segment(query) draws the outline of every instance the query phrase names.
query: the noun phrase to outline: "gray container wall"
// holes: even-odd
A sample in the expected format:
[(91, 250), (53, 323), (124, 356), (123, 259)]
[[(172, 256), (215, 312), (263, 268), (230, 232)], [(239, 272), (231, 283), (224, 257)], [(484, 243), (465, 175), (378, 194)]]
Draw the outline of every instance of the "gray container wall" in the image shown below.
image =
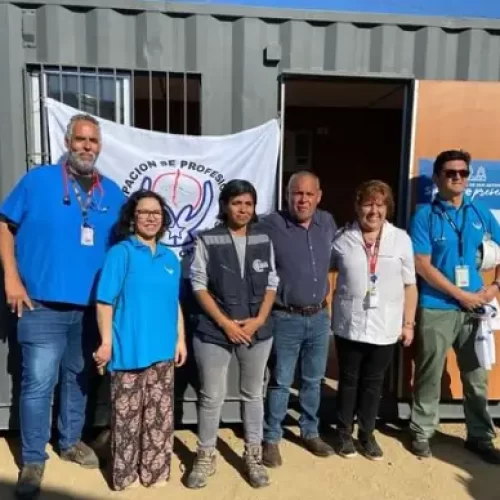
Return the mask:
[[(499, 80), (500, 73), (500, 21), (455, 20), (432, 18), (269, 10), (232, 7), (224, 7), (125, 0), (66, 0), (42, 2), (38, 0), (13, 3), (0, 0), (0, 195), (2, 199), (26, 170), (23, 70), (27, 64), (42, 64), (109, 68), (201, 73), (202, 83), (202, 133), (206, 135), (231, 133), (257, 125), (277, 115), (279, 76), (283, 70), (319, 72), (325, 71), (364, 74), (396, 74), (424, 79)], [(11, 373), (18, 374), (18, 364), (5, 339), (0, 349), (0, 427), (7, 425), (10, 413), (12, 385)], [(0, 318), (0, 334), (6, 338), (8, 330), (9, 315), (4, 311)], [(230, 396), (236, 394), (237, 375), (231, 378)], [(279, 62), (268, 60), (277, 54)]]
[[(59, 64), (72, 66), (197, 72), (202, 75), (202, 134), (225, 134), (252, 127), (277, 115), (278, 77), (282, 70), (313, 71), (332, 71), (368, 74), (389, 73), (428, 79), (498, 80), (500, 75), (500, 21), (460, 20), (433, 18), (270, 10), (185, 4), (126, 0), (72, 0), (48, 1), (41, 7), (39, 0), (16, 3), (0, 0), (0, 166), (0, 195), (4, 196), (25, 169), (26, 157), (24, 130), (22, 69), (29, 63)], [(281, 55), (279, 63), (267, 61), (265, 55), (277, 52)]]

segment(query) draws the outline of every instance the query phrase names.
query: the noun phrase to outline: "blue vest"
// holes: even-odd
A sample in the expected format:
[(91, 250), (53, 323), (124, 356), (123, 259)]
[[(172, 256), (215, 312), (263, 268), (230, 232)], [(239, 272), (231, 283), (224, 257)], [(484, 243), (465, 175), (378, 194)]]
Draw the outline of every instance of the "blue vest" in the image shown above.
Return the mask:
[[(208, 280), (208, 290), (221, 310), (229, 317), (233, 319), (244, 319), (257, 316), (264, 298), (267, 288), (270, 269), (271, 245), (269, 237), (262, 232), (248, 229), (245, 257), (245, 273), (242, 279), (238, 256), (231, 236), (227, 228), (220, 226), (203, 232), (199, 236), (207, 248), (208, 256), (207, 270)], [(236, 345), (229, 341), (222, 329), (203, 311), (198, 314), (195, 329), (196, 334), (207, 342), (231, 346)], [(272, 336), (272, 326), (269, 318), (265, 324), (253, 337), (253, 342), (265, 340)]]

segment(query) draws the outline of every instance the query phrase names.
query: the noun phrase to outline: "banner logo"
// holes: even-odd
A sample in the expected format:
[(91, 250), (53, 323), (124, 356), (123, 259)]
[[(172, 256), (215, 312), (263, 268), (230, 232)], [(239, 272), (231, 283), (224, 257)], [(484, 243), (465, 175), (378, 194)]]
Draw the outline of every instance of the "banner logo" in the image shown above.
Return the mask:
[(179, 250), (182, 257), (191, 253), (196, 234), (203, 226), (216, 199), (215, 190), (216, 184), (221, 190), (224, 185), (225, 180), (223, 175), (211, 169), (193, 162), (183, 161), (178, 162), (174, 161), (166, 162), (148, 161), (141, 164), (129, 173), (122, 189), (127, 196), (137, 189), (144, 190), (151, 190), (161, 195), (166, 201), (171, 223), (162, 241), (171, 248)]

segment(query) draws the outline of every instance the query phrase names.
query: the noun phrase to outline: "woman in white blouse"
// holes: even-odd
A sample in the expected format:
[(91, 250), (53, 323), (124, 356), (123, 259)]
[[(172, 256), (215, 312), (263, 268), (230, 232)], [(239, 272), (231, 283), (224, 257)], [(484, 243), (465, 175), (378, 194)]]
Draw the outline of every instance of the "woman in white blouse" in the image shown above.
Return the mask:
[(363, 454), (374, 461), (382, 459), (383, 453), (373, 434), (377, 417), (385, 373), (393, 357), (394, 349), (399, 340), (405, 346), (409, 346), (413, 340), (417, 293), (413, 253), (411, 241), (407, 233), (387, 221), (393, 216), (394, 202), (390, 187), (382, 181), (373, 180), (363, 183), (356, 191), (355, 204), (357, 219), (352, 225), (339, 231), (333, 243), (332, 258), (338, 274), (334, 299), (333, 324), (339, 363), (339, 383), (337, 399), (338, 416), (339, 454), (347, 458), (355, 456), (356, 452), (352, 436), (354, 417), (357, 416), (359, 444)]

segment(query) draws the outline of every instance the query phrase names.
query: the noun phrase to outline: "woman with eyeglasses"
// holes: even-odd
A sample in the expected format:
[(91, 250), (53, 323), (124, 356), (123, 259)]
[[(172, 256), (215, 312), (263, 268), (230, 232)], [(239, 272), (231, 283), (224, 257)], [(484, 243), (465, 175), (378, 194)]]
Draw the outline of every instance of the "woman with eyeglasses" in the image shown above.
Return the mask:
[(187, 482), (189, 488), (200, 488), (205, 486), (209, 477), (216, 472), (216, 459), (215, 450), (222, 406), (226, 395), (228, 370), (232, 355), (236, 355), (240, 371), (239, 381), (242, 404), (245, 439), (244, 463), (246, 475), (251, 486), (257, 488), (269, 485), (269, 478), (262, 463), (263, 405), (263, 389), (265, 372), (272, 344), (272, 329), (269, 319), (278, 284), (272, 244), (268, 236), (255, 227), (257, 195), (252, 184), (244, 180), (232, 180), (225, 185), (219, 196), (219, 225), (200, 234), (197, 240), (194, 260), (191, 269), (191, 281), (195, 296), (201, 308), (194, 334), (193, 345), (200, 380), (198, 426), (198, 448), (194, 465)]
[(164, 484), (169, 478), (173, 438), (174, 368), (184, 364), (187, 356), (183, 318), (179, 303), (180, 265), (177, 256), (160, 240), (170, 224), (165, 202), (161, 196), (151, 191), (139, 191), (132, 194), (122, 209), (116, 229), (117, 243), (109, 250), (97, 289), (97, 314), (102, 343), (94, 355), (98, 369), (103, 370), (106, 366), (111, 373), (111, 455), (111, 482), (113, 490), (122, 490), (140, 483), (147, 487)]
[(374, 433), (385, 373), (393, 357), (395, 346), (399, 340), (406, 347), (413, 341), (417, 295), (415, 268), (411, 240), (407, 233), (387, 221), (393, 214), (394, 204), (392, 192), (387, 184), (377, 180), (362, 183), (356, 190), (355, 205), (357, 221), (340, 231), (334, 241), (332, 251), (333, 266), (338, 272), (333, 304), (333, 331), (335, 336), (339, 366), (339, 381), (337, 401), (338, 419), (338, 454), (349, 459), (357, 454), (352, 437), (354, 420), (357, 416), (359, 444), (363, 454), (371, 460), (382, 460), (383, 453), (375, 438)]

